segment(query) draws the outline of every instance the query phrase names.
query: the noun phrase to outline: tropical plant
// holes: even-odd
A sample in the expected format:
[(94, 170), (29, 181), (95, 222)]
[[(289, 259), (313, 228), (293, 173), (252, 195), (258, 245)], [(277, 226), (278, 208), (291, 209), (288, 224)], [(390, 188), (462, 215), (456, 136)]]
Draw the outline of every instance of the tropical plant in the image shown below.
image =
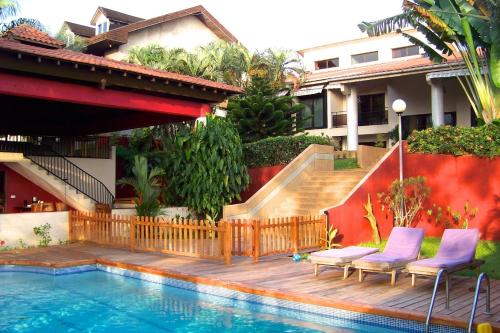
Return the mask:
[(403, 13), (373, 22), (363, 22), (358, 25), (361, 30), (371, 36), (376, 36), (394, 31), (401, 32), (402, 28), (410, 26), (414, 28), (425, 36), (426, 42), (405, 32), (401, 33), (411, 42), (423, 48), (431, 59), (436, 62), (444, 62), (447, 56), (460, 54), (466, 66), (469, 75), (463, 77), (457, 76), (461, 85), (469, 100), (478, 118), (488, 123), (500, 117), (500, 58), (500, 11), (497, 0), (403, 0)]
[(60, 30), (59, 30), (55, 36), (56, 39), (60, 40), (65, 43), (65, 48), (68, 49), (81, 52), (85, 49), (86, 45), (85, 39), (81, 37), (77, 35), (76, 35), (70, 31), (63, 25)]
[(476, 207), (472, 208), (470, 204), (467, 200), (463, 206), (463, 211), (462, 213), (458, 210), (453, 209), (451, 206), (447, 206), (444, 213), (442, 207), (435, 204), (431, 208), (427, 210), (427, 215), (432, 218), (434, 215), (435, 223), (438, 224), (444, 224), (445, 228), (457, 227), (465, 229), (468, 229), (471, 220), (475, 218), (480, 210)]
[(43, 247), (45, 247), (49, 245), (52, 240), (51, 236), (50, 235), (51, 226), (48, 222), (46, 224), (39, 226), (33, 228), (33, 231), (36, 236), (40, 238), (38, 246)]
[(20, 13), (20, 8), (19, 4), (17, 0), (0, 0), (0, 34), (22, 24), (27, 24), (34, 27), (39, 30), (44, 31), (45, 29), (44, 27), (38, 20), (30, 18), (18, 18), (11, 20), (8, 19), (16, 16)]
[(244, 142), (254, 142), (268, 137), (279, 136), (287, 136), (296, 134), (304, 130), (303, 126), (305, 119), (300, 118), (299, 113), (304, 109), (304, 105), (300, 103), (295, 103), (292, 96), (278, 96), (276, 91), (269, 80), (262, 78), (253, 78), (252, 82), (243, 95), (236, 97), (230, 99), (228, 105), (228, 116), (236, 125), (241, 137)]
[(304, 68), (299, 58), (293, 55), (291, 51), (280, 49), (275, 50), (268, 48), (262, 52), (254, 54), (250, 70), (250, 77), (256, 77), (263, 78), (270, 82), (273, 89), (279, 90), (286, 88), (288, 80), (291, 80), (296, 86), (298, 84), (304, 73)]
[(134, 199), (136, 211), (138, 216), (156, 216), (160, 215), (161, 207), (159, 198), (161, 193), (162, 177), (166, 173), (161, 168), (155, 167), (150, 170), (147, 158), (143, 156), (136, 156), (134, 160), (134, 166), (132, 169), (133, 177), (123, 178), (118, 181), (119, 184), (125, 184), (133, 187), (136, 195)]
[(366, 215), (364, 216), (368, 221), (372, 230), (372, 239), (377, 245), (381, 243), (380, 235), (379, 232), (376, 218), (373, 212), (373, 206), (372, 206), (370, 194), (368, 194), (367, 201), (367, 202), (364, 206), (364, 207), (366, 211)]
[(378, 193), (378, 198), (383, 210), (387, 207), (393, 214), (394, 222), (394, 226), (399, 227), (414, 227), (418, 221), (417, 217), (421, 211), (424, 203), (430, 194), (430, 188), (425, 183), (425, 177), (420, 176), (405, 178), (402, 182), (398, 179), (393, 181), (386, 192)]
[(329, 226), (325, 226), (326, 230), (326, 236), (325, 238), (321, 238), (321, 241), (325, 243), (325, 248), (329, 250), (340, 246), (340, 244), (336, 243), (334, 241), (338, 233), (338, 229), (334, 228), (334, 226), (332, 225), (327, 225)]
[(164, 150), (168, 152), (165, 156), (165, 160), (163, 164), (167, 174), (169, 192), (178, 197), (178, 202), (188, 207), (201, 217), (215, 221), (220, 218), (223, 206), (236, 199), (240, 199), (239, 194), (248, 186), (249, 178), (243, 157), (241, 140), (233, 124), (227, 119), (211, 115), (207, 115), (205, 124), (199, 121), (194, 128), (181, 129), (176, 133), (174, 138), (166, 137), (163, 141)]

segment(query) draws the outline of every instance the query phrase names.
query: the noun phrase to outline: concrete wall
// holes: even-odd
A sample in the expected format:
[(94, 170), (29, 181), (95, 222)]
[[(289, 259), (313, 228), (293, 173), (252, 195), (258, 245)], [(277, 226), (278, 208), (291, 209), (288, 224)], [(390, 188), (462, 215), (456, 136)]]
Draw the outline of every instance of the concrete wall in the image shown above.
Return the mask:
[(112, 147), (111, 159), (78, 158), (67, 158), (67, 159), (102, 182), (110, 191), (114, 196), (116, 191), (116, 147)]
[(199, 46), (203, 46), (219, 39), (206, 25), (197, 18), (193, 16), (188, 16), (140, 30), (130, 32), (128, 38), (128, 43), (120, 46), (118, 50), (111, 51), (104, 56), (117, 60), (121, 60), (125, 58), (131, 48), (138, 46), (144, 46), (152, 44), (158, 44), (167, 48), (183, 48), (187, 50), (192, 50)]
[(0, 215), (0, 240), (5, 241), (5, 246), (18, 247), (20, 239), (29, 246), (34, 246), (38, 245), (39, 238), (33, 233), (33, 228), (39, 226), (49, 223), (51, 226), (50, 234), (52, 238), (52, 244), (59, 244), (59, 241), (67, 241), (69, 236), (69, 212), (46, 212), (42, 213), (30, 213), (8, 214)]
[[(169, 218), (184, 217), (192, 217), (194, 216), (187, 207), (166, 207), (161, 210), (161, 212), (160, 216)], [(133, 208), (121, 208), (119, 209), (113, 209), (112, 212), (113, 215), (128, 216), (133, 216), (137, 215), (135, 209)]]
[[(392, 48), (402, 47), (412, 45), (406, 38), (399, 34), (395, 33), (377, 37), (368, 37), (347, 41), (321, 46), (310, 48), (302, 51), (306, 70), (316, 72), (327, 71), (330, 69), (319, 70), (315, 70), (314, 63), (316, 61), (334, 58), (339, 58), (339, 67), (344, 68), (352, 68), (369, 64), (375, 64), (393, 60), (392, 57)], [(379, 61), (353, 65), (351, 63), (351, 55), (370, 52), (378, 51)], [(422, 35), (413, 31), (409, 34), (422, 37)], [(420, 57), (418, 56), (406, 57), (403, 59), (408, 59), (414, 57)], [(400, 58), (395, 60), (402, 60)]]

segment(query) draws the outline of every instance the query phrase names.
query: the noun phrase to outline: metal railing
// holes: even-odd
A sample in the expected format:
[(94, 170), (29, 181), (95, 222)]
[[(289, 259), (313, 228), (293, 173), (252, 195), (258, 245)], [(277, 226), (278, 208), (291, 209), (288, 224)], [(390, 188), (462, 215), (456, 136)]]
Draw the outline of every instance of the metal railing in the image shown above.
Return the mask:
[(49, 147), (63, 157), (86, 158), (109, 159), (111, 158), (111, 138), (108, 136), (95, 136), (73, 137), (41, 136), (6, 135), (0, 136), (0, 140), (10, 142), (28, 142), (37, 145), (41, 145)]
[(432, 295), (431, 301), (427, 315), (425, 325), (425, 333), (429, 333), (430, 322), (434, 305), (439, 285), (439, 283), (443, 274), (446, 275), (445, 284), (446, 284), (445, 289), (446, 299), (445, 308), (449, 310), (449, 276), (447, 271), (443, 269), (441, 269), (438, 273), (436, 278)]
[(106, 186), (99, 180), (64, 157), (52, 149), (52, 147), (31, 142), (8, 141), (0, 139), (0, 151), (7, 152), (21, 153), (32, 162), (54, 176), (65, 182), (67, 184), (88, 197), (97, 203), (104, 203), (112, 206), (114, 200), (114, 196)]
[(478, 277), (477, 281), (472, 308), (471, 315), (469, 321), (468, 329), (468, 333), (473, 333), (473, 325), (479, 297), (481, 282), (484, 280), (486, 283), (486, 305), (485, 314), (491, 314), (491, 308), (490, 299), (491, 301), (490, 292), (490, 279), (486, 273), (481, 273)]

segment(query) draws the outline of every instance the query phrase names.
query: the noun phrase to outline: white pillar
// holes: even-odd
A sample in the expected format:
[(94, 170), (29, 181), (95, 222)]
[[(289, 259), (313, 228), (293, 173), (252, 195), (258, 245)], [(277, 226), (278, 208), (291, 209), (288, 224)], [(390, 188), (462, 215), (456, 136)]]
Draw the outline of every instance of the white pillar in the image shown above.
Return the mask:
[(433, 127), (444, 125), (444, 97), (443, 86), (441, 81), (433, 80), (428, 81), (431, 87), (431, 101), (432, 119)]
[(326, 89), (326, 94), (327, 112), (327, 128), (330, 129), (333, 127), (332, 122), (332, 93), (331, 89)]
[(357, 150), (358, 146), (358, 96), (356, 87), (350, 86), (349, 93), (347, 101), (347, 150), (352, 151)]

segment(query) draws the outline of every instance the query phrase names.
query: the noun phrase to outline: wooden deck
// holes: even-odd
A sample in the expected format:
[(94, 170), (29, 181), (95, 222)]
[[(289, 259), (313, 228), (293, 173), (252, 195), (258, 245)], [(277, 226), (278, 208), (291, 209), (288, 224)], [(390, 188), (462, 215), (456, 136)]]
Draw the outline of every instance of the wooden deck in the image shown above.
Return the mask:
[[(411, 287), (411, 278), (404, 275), (399, 276), (395, 287), (391, 287), (388, 275), (368, 275), (363, 283), (358, 283), (355, 273), (345, 280), (341, 280), (342, 270), (322, 268), (319, 277), (313, 276), (314, 266), (307, 262), (295, 263), (287, 256), (276, 256), (263, 258), (259, 263), (253, 263), (251, 259), (241, 258), (233, 260), (233, 265), (226, 265), (218, 261), (151, 253), (140, 253), (85, 244), (72, 244), (68, 245), (0, 253), (0, 264), (10, 264), (41, 265), (59, 267), (96, 262), (169, 276), (199, 283), (223, 286), (232, 289), (308, 303), (335, 307), (350, 310), (391, 316), (408, 319), (423, 320), (428, 310), (433, 283), (431, 279), (417, 279), (417, 287)], [(435, 323), (444, 323), (456, 326), (465, 326), (470, 313), (475, 283), (474, 279), (453, 276), (451, 284), (451, 308), (446, 310), (444, 304), (444, 291), (439, 293), (434, 311)], [(491, 322), (495, 328), (495, 332), (500, 332), (500, 281), (492, 280), (491, 307), (492, 315), (488, 316), (483, 313), (485, 306), (485, 296), (481, 294), (476, 322)]]

